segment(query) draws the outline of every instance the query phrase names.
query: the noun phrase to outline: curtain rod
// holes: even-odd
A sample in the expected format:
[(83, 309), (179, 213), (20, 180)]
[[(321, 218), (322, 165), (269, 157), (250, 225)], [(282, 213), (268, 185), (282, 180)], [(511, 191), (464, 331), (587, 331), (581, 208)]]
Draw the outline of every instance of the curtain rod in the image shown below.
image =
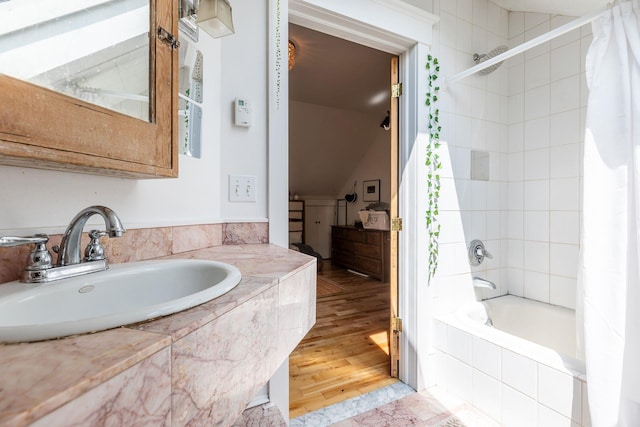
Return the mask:
[(506, 60), (516, 55), (562, 35), (591, 22), (602, 16), (611, 6), (611, 4), (604, 9), (585, 15), (546, 33), (534, 38), (490, 59), (452, 76), (444, 81), (442, 88), (444, 90), (451, 84), (463, 79), (493, 65)]

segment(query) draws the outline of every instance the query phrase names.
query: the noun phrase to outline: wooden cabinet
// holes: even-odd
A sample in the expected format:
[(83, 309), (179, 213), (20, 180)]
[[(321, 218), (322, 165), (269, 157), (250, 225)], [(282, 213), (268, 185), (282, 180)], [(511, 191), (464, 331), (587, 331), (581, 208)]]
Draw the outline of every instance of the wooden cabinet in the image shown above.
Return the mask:
[(305, 229), (304, 225), (305, 205), (304, 200), (296, 200), (294, 201), (289, 201), (289, 244), (296, 243), (305, 243)]
[(332, 226), (332, 263), (338, 265), (363, 273), (383, 281), (389, 281), (389, 231), (366, 229), (361, 229), (353, 227), (341, 226)]

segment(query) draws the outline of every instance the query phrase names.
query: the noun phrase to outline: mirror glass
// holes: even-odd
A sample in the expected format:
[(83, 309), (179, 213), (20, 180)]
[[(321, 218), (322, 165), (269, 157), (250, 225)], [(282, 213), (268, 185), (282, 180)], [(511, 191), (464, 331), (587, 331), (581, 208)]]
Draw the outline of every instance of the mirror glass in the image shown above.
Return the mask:
[(149, 99), (149, 29), (150, 17), (149, 0), (0, 0), (0, 73), (26, 81), (146, 121), (150, 120)]

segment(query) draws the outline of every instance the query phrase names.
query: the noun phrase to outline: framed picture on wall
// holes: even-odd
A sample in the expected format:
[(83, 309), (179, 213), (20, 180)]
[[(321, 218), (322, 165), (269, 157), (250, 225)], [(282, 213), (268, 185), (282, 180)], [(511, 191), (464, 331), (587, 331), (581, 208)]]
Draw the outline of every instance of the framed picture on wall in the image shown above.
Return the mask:
[(380, 201), (380, 179), (376, 180), (369, 180), (363, 182), (363, 201), (368, 202), (375, 202)]

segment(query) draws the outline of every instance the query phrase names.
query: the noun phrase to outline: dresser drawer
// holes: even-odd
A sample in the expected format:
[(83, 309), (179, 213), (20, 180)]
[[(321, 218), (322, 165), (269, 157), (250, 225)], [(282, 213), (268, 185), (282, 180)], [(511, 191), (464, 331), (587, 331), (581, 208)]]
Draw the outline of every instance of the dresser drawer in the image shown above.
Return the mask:
[(380, 259), (382, 256), (382, 251), (380, 246), (374, 246), (355, 242), (357, 243), (353, 243), (354, 251), (358, 256), (362, 256), (372, 258)]
[(366, 242), (367, 244), (372, 245), (380, 246), (382, 242), (382, 233), (378, 232), (367, 231)]
[(380, 260), (376, 260), (369, 258), (357, 256), (354, 263), (357, 269), (363, 272), (376, 275), (380, 275), (382, 272), (382, 263)]
[(347, 231), (346, 238), (347, 239), (354, 242), (358, 242), (365, 243), (366, 241), (366, 232), (363, 230), (359, 230), (352, 229), (348, 230), (345, 231)]

